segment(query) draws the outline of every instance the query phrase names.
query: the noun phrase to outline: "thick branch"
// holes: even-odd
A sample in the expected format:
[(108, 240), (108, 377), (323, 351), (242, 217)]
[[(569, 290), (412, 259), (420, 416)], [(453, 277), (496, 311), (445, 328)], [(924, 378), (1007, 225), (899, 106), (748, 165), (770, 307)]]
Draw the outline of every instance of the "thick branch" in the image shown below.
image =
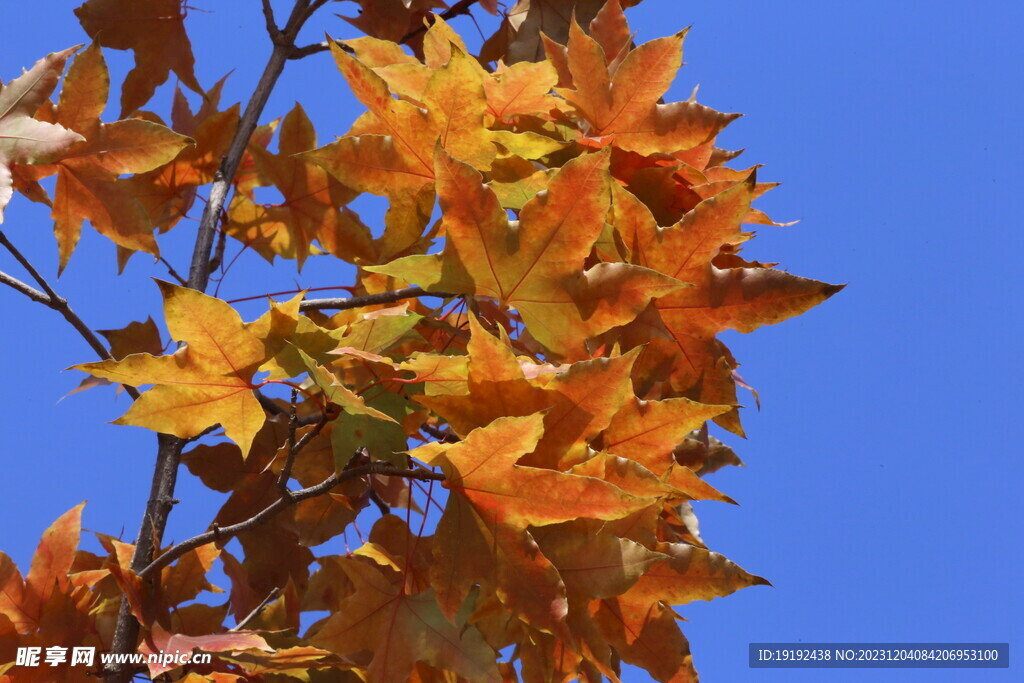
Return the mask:
[(314, 299), (303, 301), (300, 305), (300, 310), (321, 310), (325, 309), (338, 310), (345, 310), (370, 305), (395, 302), (400, 300), (428, 296), (435, 296), (441, 298), (449, 298), (456, 295), (444, 293), (434, 293), (428, 292), (419, 287), (409, 287), (382, 293), (348, 298), (336, 298)]
[(188, 282), (188, 286), (199, 291), (204, 291), (208, 282), (210, 273), (210, 257), (217, 226), (230, 188), (242, 159), (250, 138), (256, 127), (270, 95), (294, 45), (294, 41), (299, 31), (312, 12), (324, 3), (317, 1), (310, 7), (310, 0), (297, 0), (283, 30), (277, 30), (271, 13), (267, 12), (268, 5), (264, 2), (264, 11), (274, 48), (262, 75), (243, 113), (234, 137), (215, 177), (201, 220), (192, 258)]
[(378, 461), (344, 470), (329, 477), (320, 483), (282, 496), (252, 517), (236, 524), (224, 527), (216, 527), (206, 532), (171, 547), (138, 573), (141, 578), (145, 578), (159, 571), (190, 551), (212, 542), (224, 542), (240, 534), (254, 529), (266, 523), (286, 508), (303, 500), (326, 494), (338, 485), (346, 481), (371, 474), (389, 476), (395, 476), (418, 480), (444, 480), (445, 476), (441, 473), (420, 469), (407, 469), (397, 467), (388, 463)]
[[(235, 134), (215, 176), (197, 234), (186, 286), (201, 292), (207, 287), (211, 270), (211, 253), (217, 226), (220, 221), (229, 190), (239, 167), (249, 141), (302, 26), (315, 10), (322, 6), (326, 0), (296, 0), (284, 30), (277, 30), (268, 2), (263, 3), (269, 34), (274, 45), (270, 58), (244, 111)], [(146, 512), (143, 518), (130, 567), (137, 572), (152, 564), (153, 551), (161, 543), (169, 512), (175, 501), (173, 497), (181, 453), (185, 440), (161, 433), (158, 437), (159, 447)], [(122, 598), (111, 651), (117, 654), (125, 654), (134, 651), (138, 639), (139, 625), (132, 615), (126, 598)], [(131, 677), (131, 671), (120, 664), (110, 664), (105, 671), (106, 683), (122, 683)]]

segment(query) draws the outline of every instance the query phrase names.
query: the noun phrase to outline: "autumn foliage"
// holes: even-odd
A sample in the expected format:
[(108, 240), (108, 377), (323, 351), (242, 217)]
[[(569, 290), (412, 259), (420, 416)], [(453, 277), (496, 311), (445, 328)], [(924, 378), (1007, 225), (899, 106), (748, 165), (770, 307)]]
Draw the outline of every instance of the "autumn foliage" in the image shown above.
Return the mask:
[[(115, 244), (121, 267), (137, 252), (159, 257), (162, 233), (195, 229), (181, 218), (206, 210), (189, 276), (160, 275), (166, 338), (151, 319), (104, 332), (77, 400), (93, 400), (104, 384), (125, 385), (136, 399), (116, 422), (160, 433), (161, 452), (227, 499), (210, 526), (190, 541), (165, 545), (160, 524), (142, 525), (150, 546), (98, 533), (99, 553), (79, 549), (82, 505), (66, 513), (45, 534), (27, 576), (0, 553), (0, 681), (93, 681), (99, 667), (16, 667), (17, 647), (58, 645), (141, 652), (197, 648), (215, 655), (211, 664), (137, 669), (167, 681), (618, 681), (625, 663), (643, 668), (656, 681), (697, 680), (676, 607), (768, 582), (709, 549), (699, 535), (692, 501), (734, 502), (701, 477), (740, 460), (708, 428), (742, 436), (736, 360), (717, 335), (726, 330), (749, 332), (803, 313), (841, 289), (743, 258), (746, 225), (777, 225), (751, 203), (774, 185), (726, 165), (739, 154), (715, 147), (716, 136), (739, 115), (718, 112), (695, 100), (663, 101), (681, 63), (685, 31), (637, 45), (618, 0), (521, 0), (508, 9), (492, 1), (365, 0), (348, 22), (365, 36), (296, 48), (297, 29), (308, 20), (342, 33), (348, 25), (314, 14), (325, 2), (300, 0), (283, 29), (267, 13), (275, 59), (331, 59), (364, 110), (354, 121), (336, 121), (318, 136), (301, 105), (258, 126), (263, 104), (221, 106), (220, 87), (199, 86), (180, 1), (90, 0), (74, 11), (91, 43), (52, 53), (0, 89), (0, 211), (17, 194), (52, 207), (58, 271), (74, 267), (75, 246), (86, 223)], [(317, 299), (305, 291), (268, 301), (263, 315), (247, 323), (230, 303), (204, 293), (209, 270), (227, 275), (226, 254), (241, 251), (293, 270), (311, 259), (340, 259), (351, 279), (348, 299)], [(103, 53), (131, 49), (136, 61), (120, 88), (120, 120), (100, 121), (112, 87)], [(474, 53), (448, 22), (473, 9), (497, 16), (498, 30)], [(167, 117), (144, 108), (171, 73), (199, 98), (177, 90)], [(363, 192), (387, 198), (387, 214), (364, 221), (351, 204)], [(10, 277), (4, 282), (58, 311), (61, 305), (40, 276), (42, 293)], [(359, 520), (365, 532), (357, 548), (342, 540)], [(262, 187), (277, 188), (279, 203), (259, 201)], [(230, 585), (215, 587), (215, 565)], [(107, 669), (108, 681), (134, 672)]]

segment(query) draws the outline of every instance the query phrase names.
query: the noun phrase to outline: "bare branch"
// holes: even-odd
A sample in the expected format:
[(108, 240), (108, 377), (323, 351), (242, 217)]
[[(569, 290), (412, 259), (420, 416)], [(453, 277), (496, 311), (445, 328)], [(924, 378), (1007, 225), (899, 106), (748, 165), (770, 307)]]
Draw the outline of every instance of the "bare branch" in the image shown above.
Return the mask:
[[(302, 26), (315, 10), (324, 4), (320, 0), (296, 0), (284, 29), (278, 31), (268, 0), (263, 1), (264, 14), (274, 47), (269, 59), (240, 120), (234, 136), (214, 178), (197, 233), (186, 286), (204, 292), (209, 282), (214, 238), (230, 188), (252, 135)], [(185, 440), (160, 433), (158, 453), (146, 512), (143, 518), (131, 564), (133, 572), (152, 565), (154, 547), (160, 543), (171, 507), (181, 453)], [(132, 615), (127, 599), (122, 597), (111, 652), (123, 655), (134, 650), (138, 639), (139, 625)], [(105, 683), (124, 683), (132, 673), (121, 664), (108, 664), (104, 672)], [(70, 311), (64, 302), (63, 312), (68, 319)], [(53, 301), (58, 298), (44, 287)]]
[(41, 303), (49, 307), (50, 305), (50, 299), (46, 294), (1, 271), (0, 272), (0, 283), (7, 285), (20, 292), (37, 303)]
[(360, 477), (370, 475), (394, 476), (417, 480), (445, 480), (444, 474), (422, 469), (412, 469), (400, 468), (385, 462), (378, 461), (355, 467), (333, 474), (320, 483), (282, 496), (252, 517), (237, 524), (216, 528), (182, 542), (170, 548), (137, 573), (140, 578), (145, 578), (167, 566), (191, 550), (215, 541), (221, 543), (243, 533), (254, 529), (266, 523), (284, 509), (303, 500), (326, 494), (339, 484)]
[[(8, 275), (0, 273), (0, 281), (16, 289), (32, 299), (61, 314), (79, 333), (101, 359), (111, 360), (112, 356), (106, 346), (89, 327), (71, 309), (66, 299), (60, 296), (24, 255), (12, 244), (2, 230), (0, 230), (0, 245), (7, 249), (41, 287), (43, 291), (41, 292)], [(140, 394), (134, 387), (124, 385), (126, 391), (133, 399), (137, 399)]]
[(272, 41), (276, 43), (280, 34), (280, 30), (277, 25), (274, 15), (272, 4), (269, 0), (262, 0), (262, 8), (265, 20), (267, 32)]
[(300, 310), (321, 310), (325, 309), (338, 310), (343, 310), (384, 303), (392, 303), (400, 300), (428, 296), (433, 296), (441, 298), (449, 298), (455, 296), (454, 294), (428, 292), (419, 287), (410, 287), (381, 293), (349, 298), (337, 298), (315, 299), (303, 301), (300, 305)]

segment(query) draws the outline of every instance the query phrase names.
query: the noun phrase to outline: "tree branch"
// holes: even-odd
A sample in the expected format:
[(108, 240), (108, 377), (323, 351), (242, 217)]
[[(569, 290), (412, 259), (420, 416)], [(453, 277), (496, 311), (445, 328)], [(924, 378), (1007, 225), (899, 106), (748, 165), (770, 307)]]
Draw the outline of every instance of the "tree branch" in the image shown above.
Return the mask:
[[(215, 176), (198, 230), (186, 285), (202, 293), (208, 286), (211, 269), (211, 252), (217, 227), (231, 186), (252, 135), (302, 26), (315, 10), (325, 4), (322, 0), (296, 0), (284, 29), (278, 30), (267, 0), (262, 5), (269, 33), (274, 46), (264, 70), (244, 111), (235, 134)], [(131, 563), (132, 570), (137, 572), (152, 564), (154, 550), (161, 542), (170, 510), (174, 503), (173, 496), (182, 449), (187, 441), (165, 434), (159, 434), (157, 459), (154, 470), (150, 495), (137, 539)], [(132, 615), (127, 599), (122, 597), (111, 650), (114, 654), (126, 654), (135, 650), (140, 626)], [(122, 664), (108, 664), (104, 672), (105, 683), (125, 683), (131, 676), (131, 671)], [(70, 313), (65, 304), (62, 313)]]
[[(288, 56), (289, 59), (300, 59), (329, 50), (330, 44), (326, 41), (305, 46), (292, 48)], [(447, 21), (461, 14), (468, 14), (472, 6), (476, 4), (479, 0), (461, 0), (440, 15), (441, 18)], [(410, 31), (399, 40), (399, 44), (404, 44), (426, 31), (428, 27), (425, 23)], [(345, 52), (354, 53), (354, 49), (336, 42)]]
[(348, 298), (337, 298), (315, 299), (303, 301), (300, 305), (300, 310), (321, 310), (325, 309), (338, 310), (343, 310), (384, 303), (392, 303), (403, 299), (416, 298), (424, 296), (433, 296), (441, 298), (449, 298), (457, 295), (445, 293), (434, 293), (428, 292), (419, 287), (409, 287), (382, 293)]
[(49, 307), (50, 303), (49, 297), (44, 293), (1, 271), (0, 272), (0, 283), (7, 285), (20, 292), (37, 303), (41, 303)]
[[(60, 296), (24, 255), (13, 245), (2, 230), (0, 230), (0, 245), (10, 252), (43, 290), (39, 291), (5, 273), (0, 273), (0, 281), (24, 294), (34, 300), (61, 314), (79, 333), (102, 360), (109, 360), (113, 358), (106, 346), (70, 307), (66, 299)], [(133, 387), (124, 384), (126, 392), (134, 399), (139, 398), (139, 392)]]
[(303, 500), (326, 494), (336, 486), (346, 481), (368, 475), (395, 476), (418, 480), (445, 480), (444, 474), (422, 469), (412, 469), (400, 468), (387, 462), (378, 461), (355, 467), (333, 474), (320, 483), (297, 491), (290, 491), (276, 500), (251, 518), (227, 527), (217, 527), (180, 543), (170, 548), (137, 573), (140, 578), (145, 578), (159, 571), (190, 551), (212, 542), (223, 542), (243, 533), (254, 529), (266, 523), (284, 509)]
[(187, 285), (187, 281), (174, 269), (171, 263), (161, 256), (157, 259), (168, 269), (168, 274), (176, 280), (180, 285), (185, 286)]
[(230, 631), (234, 632), (242, 630), (251, 622), (261, 614), (270, 602), (274, 601), (280, 594), (282, 590), (278, 587), (274, 587), (258, 606), (251, 611), (248, 615), (236, 624)]
[(279, 76), (282, 72), (300, 29), (312, 12), (323, 4), (317, 0), (311, 8), (309, 0), (297, 0), (283, 30), (277, 30), (268, 2), (263, 3), (267, 26), (274, 48), (262, 75), (244, 111), (235, 134), (215, 176), (201, 220), (192, 258), (188, 282), (188, 286), (199, 291), (204, 291), (208, 283), (210, 272), (210, 259), (216, 227), (230, 187), (233, 181), (249, 141)]
[[(478, 0), (460, 0), (439, 16), (444, 20), (447, 21), (461, 14), (468, 14), (472, 6), (476, 4)], [(428, 27), (426, 23), (408, 32), (398, 43), (404, 44), (421, 34), (426, 32)]]

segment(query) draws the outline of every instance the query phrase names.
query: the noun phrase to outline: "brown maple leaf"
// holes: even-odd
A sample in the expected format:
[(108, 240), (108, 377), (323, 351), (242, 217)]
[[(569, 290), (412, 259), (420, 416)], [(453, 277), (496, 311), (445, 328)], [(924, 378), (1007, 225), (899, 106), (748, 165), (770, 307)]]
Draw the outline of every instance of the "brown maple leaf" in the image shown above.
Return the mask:
[(188, 88), (199, 94), (204, 93), (196, 79), (191, 45), (184, 28), (185, 14), (181, 0), (88, 0), (74, 11), (86, 33), (103, 47), (133, 51), (136, 65), (128, 74), (122, 87), (121, 100), (121, 117), (140, 109), (151, 98), (156, 88), (165, 82), (172, 70)]

